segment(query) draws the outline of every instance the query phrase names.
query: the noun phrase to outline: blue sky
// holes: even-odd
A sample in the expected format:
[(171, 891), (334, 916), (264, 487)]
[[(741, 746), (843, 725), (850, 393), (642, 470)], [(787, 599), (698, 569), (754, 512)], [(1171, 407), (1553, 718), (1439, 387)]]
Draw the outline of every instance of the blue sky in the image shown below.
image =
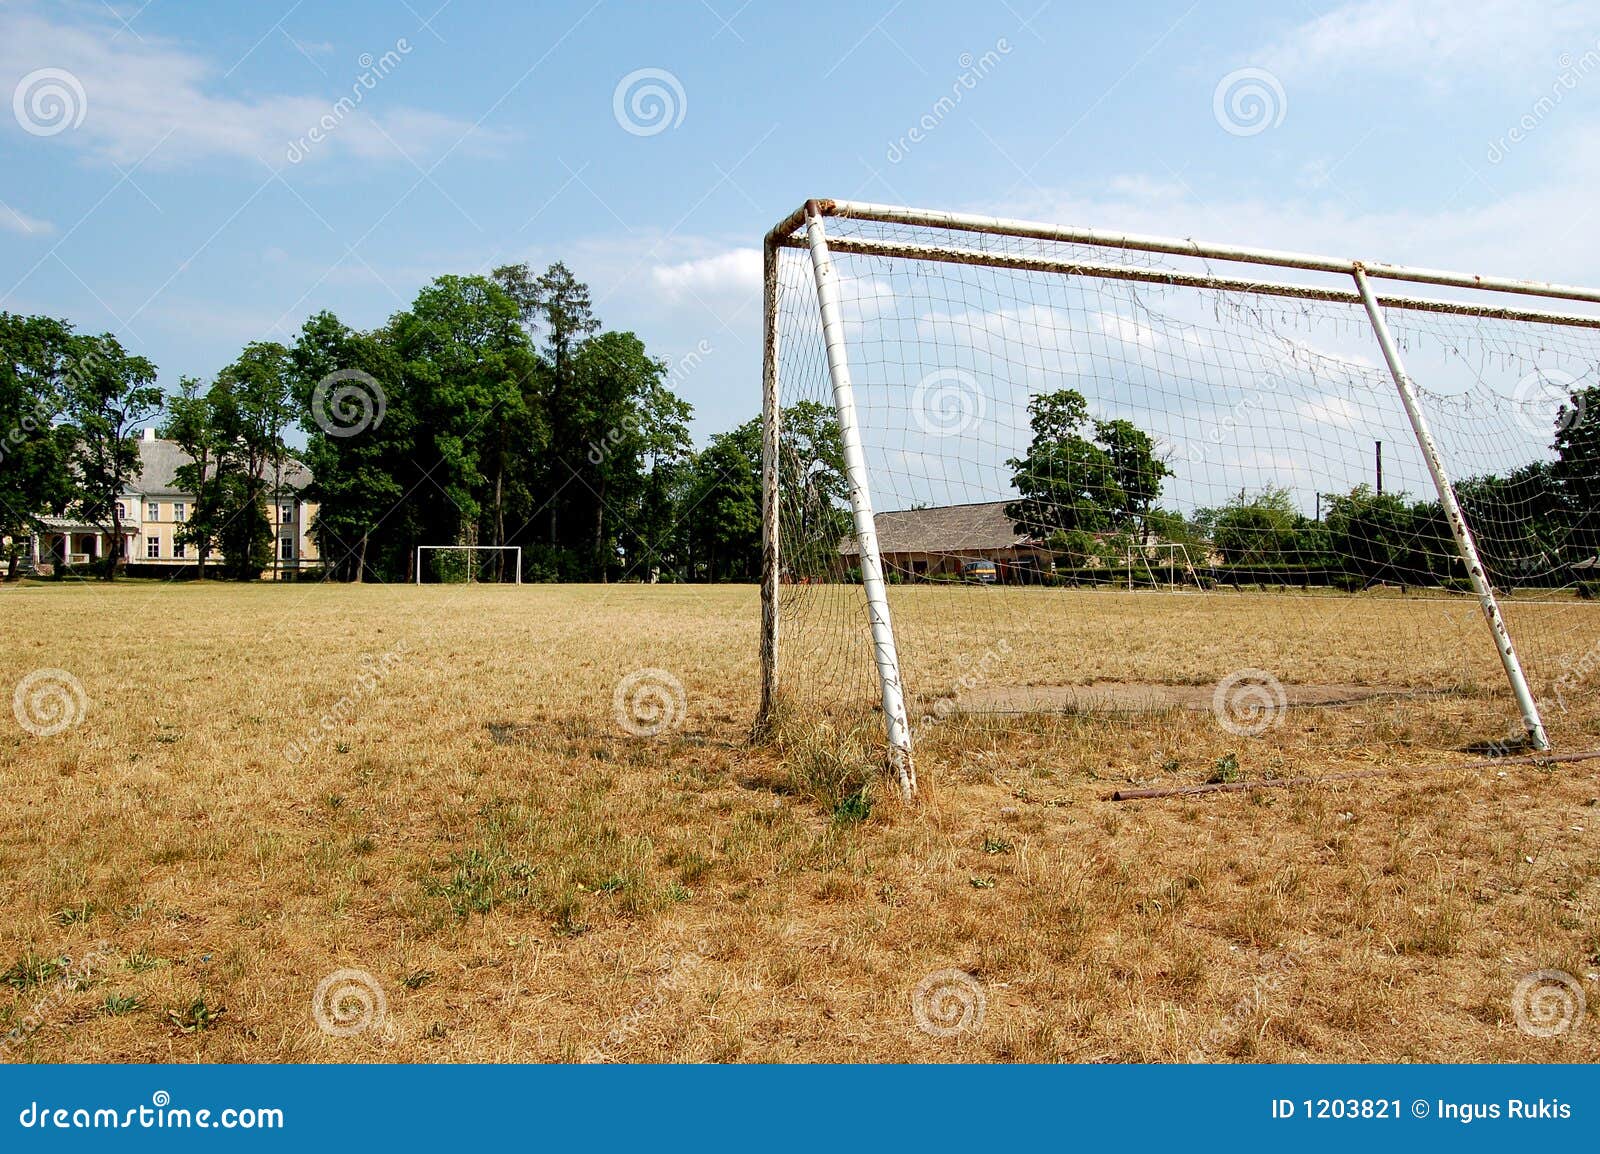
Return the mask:
[[(86, 330), (110, 330), (161, 366), (163, 383), (215, 373), (251, 338), (289, 339), (308, 314), (326, 307), (359, 328), (379, 324), (434, 275), (564, 258), (591, 286), (604, 323), (636, 331), (667, 360), (710, 348), (678, 388), (695, 405), (701, 438), (758, 411), (760, 234), (807, 196), (850, 197), (1184, 235), (1584, 283), (1600, 282), (1600, 3), (1080, 4), (1063, 2), (861, 3), (488, 3), (382, 0), (365, 3), (0, 3), (0, 91), (14, 97), (0, 130), (0, 309), (61, 315)], [(1244, 67), (1271, 75), (1269, 122), (1257, 133), (1230, 131), (1215, 106), (1220, 81)], [(626, 77), (647, 69), (666, 74), (667, 122), (629, 122)], [(994, 65), (914, 144), (907, 134), (986, 52)], [(360, 88), (360, 105), (335, 115), (336, 102)], [(319, 142), (307, 135), (327, 115), (336, 121)]]

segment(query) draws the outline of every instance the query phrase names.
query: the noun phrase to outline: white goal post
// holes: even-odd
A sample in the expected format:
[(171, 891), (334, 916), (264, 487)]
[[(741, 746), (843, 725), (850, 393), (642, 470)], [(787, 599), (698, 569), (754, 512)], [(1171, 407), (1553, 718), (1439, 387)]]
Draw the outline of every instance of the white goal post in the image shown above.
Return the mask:
[[(1549, 749), (1549, 737), (1495, 589), (1503, 561), (1480, 554), (1478, 536), (1521, 514), (1522, 503), (1478, 515), (1468, 500), (1470, 422), (1492, 409), (1490, 368), (1540, 368), (1551, 341), (1522, 341), (1524, 329), (1570, 341), (1574, 366), (1600, 362), (1600, 315), (1560, 310), (1552, 302), (1600, 303), (1600, 289), (949, 212), (814, 198), (785, 218), (764, 237), (761, 721), (769, 724), (800, 678), (784, 672), (799, 629), (822, 629), (839, 615), (805, 609), (807, 588), (857, 586), (891, 771), (907, 799), (916, 794), (911, 708), (890, 586), (943, 573), (940, 546), (890, 538), (884, 509), (903, 527), (943, 496), (945, 521), (979, 517), (978, 495), (1019, 533), (993, 550), (1019, 573), (1058, 575), (1155, 556), (1269, 578), (1291, 569), (1299, 580), (1337, 553), (1370, 589), (1384, 585), (1404, 543), (1369, 527), (1367, 504), (1386, 517), (1402, 496), (1433, 517), (1438, 536), (1417, 547), (1411, 571), (1436, 572), (1438, 588), (1474, 597), (1532, 749)], [(1027, 478), (1029, 420), (1040, 460), (1069, 442), (1081, 458), (1115, 476), (1131, 446), (1148, 448), (1156, 483), (1179, 489), (1177, 521), (1206, 528), (1204, 545), (1153, 539), (1155, 499), (1123, 484), (1118, 512), (1102, 525), (1068, 510), (1024, 533), (1028, 511), (1048, 499), (996, 483), (981, 491), (960, 487), (979, 472)], [(966, 407), (933, 431), (898, 418), (920, 369), (919, 404), (959, 377)], [(1473, 379), (1447, 396), (1418, 385), (1405, 364), (1433, 341)], [(1381, 374), (1388, 393), (1354, 414), (1333, 401), (1323, 413), (1301, 382), (1333, 378), (1367, 390)], [(833, 422), (828, 453), (798, 450), (790, 420), (800, 402)], [(1213, 420), (1233, 441), (1213, 454), (1184, 405), (1221, 412), (1229, 388), (1243, 388), (1231, 418)], [(1583, 564), (1559, 546), (1527, 547), (1520, 563), (1571, 576)], [(1052, 382), (1057, 405), (1095, 436), (1049, 438), (1051, 414), (1034, 409)], [(1212, 262), (1303, 274), (1296, 280), (1220, 275)], [(1237, 509), (1252, 509), (1259, 558), (1228, 544), (1247, 522)], [(1451, 289), (1441, 298), (1377, 291), (1378, 281)], [(1297, 555), (1269, 535), (1278, 516), (1305, 542)], [(1327, 440), (1298, 455), (1288, 442), (1313, 425)], [(1592, 389), (1595, 375), (1556, 372), (1557, 385)], [(1264, 463), (1276, 450), (1282, 476), (1301, 479), (1275, 489)], [(1509, 470), (1516, 454), (1496, 441), (1487, 464)], [(824, 493), (829, 467), (817, 461), (836, 450), (839, 484)], [(1372, 440), (1380, 441), (1375, 492), (1368, 483)], [(1327, 345), (1298, 334), (1321, 326), (1337, 334)], [(1138, 521), (1138, 544), (1118, 537), (1128, 517)], [(825, 535), (845, 527), (852, 541), (835, 550)], [(1140, 433), (1164, 403), (1166, 416), (1153, 436)], [(1323, 490), (1348, 489), (1324, 516)], [(931, 541), (941, 529), (928, 512), (920, 516)], [(1440, 419), (1451, 436), (1443, 452), (1434, 430)], [(796, 390), (794, 374), (811, 374), (810, 393)], [(1466, 330), (1483, 323), (1505, 326), (1491, 335)], [(1584, 510), (1582, 534), (1593, 534), (1593, 510)], [(1383, 445), (1389, 445), (1390, 489), (1385, 488)], [(1367, 450), (1334, 449), (1336, 435)], [(1219, 512), (1224, 487), (1240, 496)]]
[(415, 584), (424, 584), (424, 561), (426, 553), (465, 553), (467, 557), (464, 579), (465, 583), (473, 583), (476, 579), (474, 574), (483, 570), (475, 566), (474, 559), (478, 553), (494, 553), (511, 554), (512, 581), (499, 583), (522, 584), (521, 546), (503, 546), (423, 545), (416, 547)]

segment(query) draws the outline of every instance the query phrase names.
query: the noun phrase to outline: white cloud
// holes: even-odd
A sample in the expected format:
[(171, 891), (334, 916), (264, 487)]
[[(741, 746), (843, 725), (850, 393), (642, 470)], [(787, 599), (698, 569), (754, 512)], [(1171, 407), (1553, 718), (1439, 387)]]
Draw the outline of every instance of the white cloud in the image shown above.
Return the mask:
[(650, 274), (656, 285), (670, 294), (692, 293), (701, 297), (732, 293), (760, 293), (763, 270), (762, 254), (757, 248), (738, 248), (706, 257), (672, 264), (656, 265)]
[(0, 83), (8, 93), (41, 68), (65, 70), (82, 89), (82, 121), (51, 136), (51, 145), (82, 148), (96, 158), (127, 167), (150, 154), (147, 164), (156, 167), (211, 157), (264, 160), (280, 168), (292, 144), (326, 122), (341, 97), (358, 103), (338, 114), (338, 125), (326, 131), (326, 139), (306, 151), (313, 159), (341, 152), (366, 160), (400, 159), (400, 148), (419, 161), (463, 141), (479, 147), (499, 141), (499, 135), (450, 117), (397, 104), (382, 91), (406, 67), (403, 53), (369, 89), (357, 83), (360, 69), (343, 78), (333, 73), (327, 93), (246, 95), (228, 90), (231, 81), (222, 67), (154, 34), (120, 35), (111, 23), (44, 16), (25, 8), (0, 9)]
[[(1600, 181), (1600, 126), (1548, 125), (1549, 142), (1540, 141), (1542, 163), (1536, 183), (1485, 202), (1458, 201), (1450, 207), (1359, 210), (1342, 199), (1281, 191), (1276, 195), (1205, 199), (1193, 194), (1174, 196), (1166, 188), (1152, 195), (1103, 193), (1047, 192), (1010, 204), (985, 204), (973, 210), (1039, 220), (1360, 259), (1450, 269), (1463, 272), (1582, 284), (1600, 284), (1600, 214), (1590, 190)], [(1213, 272), (1305, 281), (1322, 279), (1289, 270), (1261, 272), (1246, 265), (1212, 264)], [(1414, 287), (1416, 295), (1452, 295), (1449, 290)]]
[(1354, 430), (1367, 419), (1368, 415), (1346, 396), (1324, 395), (1313, 399), (1300, 401), (1295, 408), (1299, 417), (1314, 425), (1327, 425), (1346, 430)]
[(1539, 66), (1554, 71), (1558, 53), (1593, 48), (1595, 37), (1593, 6), (1580, 0), (1548, 0), (1536, 5), (1520, 0), (1356, 0), (1300, 24), (1267, 49), (1258, 61), (1285, 81), (1327, 81), (1353, 73), (1402, 72), (1436, 88), (1467, 80), (1477, 83), (1506, 79), (1508, 73)]
[(0, 229), (25, 235), (44, 235), (54, 231), (54, 226), (48, 221), (33, 217), (0, 201)]

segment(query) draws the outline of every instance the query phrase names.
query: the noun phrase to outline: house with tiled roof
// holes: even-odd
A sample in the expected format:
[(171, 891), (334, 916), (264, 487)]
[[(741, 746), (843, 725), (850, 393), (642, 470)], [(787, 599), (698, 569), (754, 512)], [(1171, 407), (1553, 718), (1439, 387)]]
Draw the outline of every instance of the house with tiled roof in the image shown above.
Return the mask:
[[(908, 580), (963, 576), (969, 562), (986, 561), (994, 563), (998, 580), (1026, 580), (1052, 569), (1052, 555), (1041, 543), (1018, 529), (1004, 511), (1010, 501), (994, 501), (879, 512), (874, 521), (885, 570), (892, 577)], [(852, 534), (840, 543), (840, 554), (849, 565), (859, 556), (859, 545)]]

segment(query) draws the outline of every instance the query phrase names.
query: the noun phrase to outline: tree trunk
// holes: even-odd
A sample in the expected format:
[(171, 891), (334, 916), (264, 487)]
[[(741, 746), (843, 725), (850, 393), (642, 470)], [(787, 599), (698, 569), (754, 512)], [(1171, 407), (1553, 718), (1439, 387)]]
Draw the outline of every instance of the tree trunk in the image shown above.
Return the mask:
[(361, 536), (360, 550), (358, 558), (358, 566), (354, 579), (356, 583), (364, 583), (366, 568), (366, 560), (369, 537), (369, 533), (365, 532)]
[(108, 545), (104, 579), (108, 581), (114, 581), (116, 565), (123, 548), (123, 538), (121, 520), (118, 510), (117, 502), (113, 501), (111, 512), (111, 533)]
[(593, 554), (599, 571), (599, 581), (606, 584), (608, 576), (608, 566), (603, 547), (604, 535), (604, 499), (606, 487), (602, 479), (596, 498), (595, 512)]
[[(502, 454), (501, 465), (496, 475), (495, 492), (495, 544), (502, 547), (505, 543), (504, 534), (503, 501), (504, 458)], [(496, 581), (504, 582), (505, 551), (502, 549), (497, 551)]]

